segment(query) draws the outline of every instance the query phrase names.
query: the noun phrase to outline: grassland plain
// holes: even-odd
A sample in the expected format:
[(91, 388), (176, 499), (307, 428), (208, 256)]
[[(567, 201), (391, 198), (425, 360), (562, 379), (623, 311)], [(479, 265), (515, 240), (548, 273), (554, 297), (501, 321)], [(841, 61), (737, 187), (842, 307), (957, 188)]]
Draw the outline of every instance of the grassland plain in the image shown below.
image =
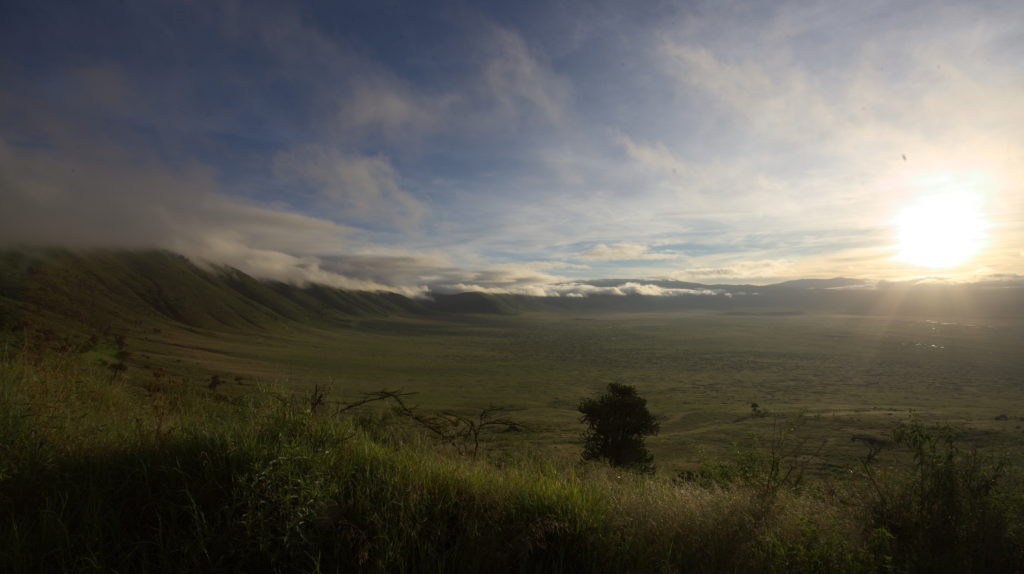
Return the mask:
[[(530, 313), (514, 316), (475, 315), (440, 318), (391, 318), (354, 321), (345, 328), (315, 329), (212, 331), (166, 327), (159, 334), (128, 337), (131, 377), (142, 383), (160, 368), (172, 379), (203, 386), (213, 375), (232, 382), (221, 391), (229, 395), (243, 394), (258, 384), (278, 386), (304, 395), (318, 385), (328, 390), (330, 400), (356, 400), (361, 394), (385, 388), (417, 393), (414, 401), (426, 410), (452, 409), (467, 413), (491, 404), (510, 406), (530, 430), (519, 437), (560, 456), (573, 457), (578, 449), (577, 402), (616, 380), (637, 386), (661, 420), (662, 432), (648, 443), (665, 473), (694, 467), (702, 456), (723, 456), (753, 433), (767, 434), (781, 419), (804, 412), (803, 434), (815, 444), (823, 443), (821, 465), (834, 468), (847, 465), (863, 454), (864, 445), (850, 440), (853, 435), (882, 435), (912, 410), (925, 420), (963, 424), (975, 443), (1006, 448), (1018, 455), (1024, 446), (1024, 393), (1021, 388), (1024, 358), (1019, 351), (1024, 329), (1015, 322), (814, 314), (768, 315), (692, 311), (667, 314), (594, 314)], [(761, 416), (754, 413), (750, 403), (757, 403)]]

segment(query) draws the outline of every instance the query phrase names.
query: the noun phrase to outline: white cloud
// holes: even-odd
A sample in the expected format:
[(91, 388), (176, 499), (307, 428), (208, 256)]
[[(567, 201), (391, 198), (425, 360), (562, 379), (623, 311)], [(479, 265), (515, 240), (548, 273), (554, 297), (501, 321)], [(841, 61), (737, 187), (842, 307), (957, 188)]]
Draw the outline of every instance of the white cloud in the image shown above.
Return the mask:
[(558, 125), (563, 122), (569, 97), (569, 83), (555, 74), (532, 54), (521, 36), (509, 29), (491, 25), (488, 39), (490, 58), (483, 71), (483, 83), (489, 95), (506, 114), (539, 113), (551, 124)]
[(646, 245), (623, 243), (610, 245), (598, 244), (587, 250), (579, 254), (579, 257), (587, 259), (616, 260), (633, 259), (641, 257), (647, 250)]
[(837, 119), (834, 108), (836, 102), (829, 103), (820, 83), (776, 52), (766, 54), (762, 52), (748, 54), (749, 60), (745, 59), (738, 62), (726, 62), (706, 47), (667, 41), (662, 48), (669, 60), (668, 67), (676, 77), (682, 90), (690, 94), (695, 87), (709, 97), (705, 105), (718, 108), (718, 113), (727, 112), (737, 128), (782, 141), (818, 140), (830, 135), (828, 130), (834, 127)]
[(257, 278), (273, 280), (300, 285), (317, 284), (347, 290), (395, 292), (410, 297), (425, 297), (428, 291), (426, 286), (386, 284), (367, 279), (340, 274), (326, 269), (321, 258), (314, 256), (296, 256), (278, 251), (263, 249), (254, 249), (238, 242), (220, 241), (212, 237), (205, 244), (198, 246), (187, 246), (181, 251), (200, 261), (215, 264), (231, 266)]
[(680, 254), (664, 252), (666, 253), (650, 252), (647, 245), (632, 243), (625, 243), (607, 244), (599, 243), (587, 250), (576, 255), (583, 259), (614, 261), (612, 260), (665, 260), (680, 258)]
[(650, 169), (666, 175), (670, 172), (676, 175), (689, 173), (692, 169), (691, 165), (676, 157), (673, 153), (664, 143), (660, 142), (650, 145), (639, 144), (626, 134), (619, 132), (615, 137), (616, 141), (623, 146), (629, 158)]
[(391, 146), (402, 147), (418, 143), (423, 138), (447, 129), (458, 119), (454, 112), (465, 104), (465, 96), (453, 85), (445, 92), (426, 91), (397, 77), (381, 66), (364, 60), (359, 63), (359, 72), (351, 75), (343, 85), (318, 88), (325, 93), (320, 97), (338, 106), (334, 121), (312, 126), (315, 131), (320, 132), (323, 141), (357, 148), (379, 136)]
[(424, 132), (435, 127), (442, 119), (446, 104), (444, 100), (430, 99), (416, 95), (409, 89), (401, 86), (378, 81), (374, 83), (364, 81), (354, 86), (348, 98), (342, 103), (339, 115), (340, 129), (343, 133), (362, 132), (369, 130), (379, 130), (392, 139), (406, 137)]
[(721, 290), (704, 289), (668, 288), (656, 285), (633, 282), (627, 282), (617, 286), (607, 287), (598, 287), (587, 285), (576, 285), (567, 287), (566, 293), (577, 293), (585, 295), (614, 295), (618, 296), (633, 295), (656, 296), (704, 296), (729, 295)]
[(348, 154), (322, 146), (310, 145), (278, 153), (274, 159), (275, 172), (278, 176), (307, 183), (314, 187), (321, 204), (342, 219), (358, 221), (388, 221), (395, 226), (404, 227), (416, 224), (426, 211), (426, 206), (411, 194), (400, 187), (397, 172), (388, 159), (380, 156), (367, 156)]
[(724, 262), (721, 266), (705, 267), (696, 267), (677, 270), (667, 276), (672, 279), (686, 281), (725, 280), (748, 280), (752, 281), (788, 277), (792, 276), (794, 265), (792, 261), (786, 260), (740, 260), (736, 261)]
[(724, 291), (707, 289), (666, 288), (655, 285), (633, 282), (628, 282), (615, 286), (597, 286), (580, 283), (565, 283), (533, 284), (506, 286), (494, 286), (469, 283), (464, 283), (435, 287), (433, 291), (439, 293), (477, 292), (491, 294), (507, 294), (543, 297), (559, 297), (578, 298), (592, 296), (641, 296), (662, 297), (685, 296), (732, 296)]

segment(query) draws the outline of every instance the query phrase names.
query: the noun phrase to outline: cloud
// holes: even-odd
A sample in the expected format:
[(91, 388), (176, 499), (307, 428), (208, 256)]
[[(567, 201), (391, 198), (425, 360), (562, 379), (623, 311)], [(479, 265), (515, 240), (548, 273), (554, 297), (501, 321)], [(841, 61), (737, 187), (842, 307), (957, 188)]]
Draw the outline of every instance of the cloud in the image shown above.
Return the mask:
[(681, 254), (671, 253), (651, 253), (647, 245), (632, 243), (618, 243), (609, 245), (600, 243), (577, 255), (581, 258), (585, 259), (610, 261), (615, 260), (662, 260), (679, 258)]
[(673, 153), (664, 143), (660, 142), (650, 145), (639, 144), (626, 134), (620, 132), (615, 134), (615, 139), (625, 150), (628, 157), (647, 168), (667, 174), (668, 172), (688, 174), (691, 170), (692, 166), (678, 158)]
[(426, 290), (414, 283), (382, 283), (366, 277), (347, 276), (324, 267), (321, 258), (362, 247), (350, 237), (362, 230), (281, 209), (281, 205), (265, 205), (221, 194), (213, 170), (200, 164), (174, 168), (154, 158), (94, 142), (95, 150), (58, 154), (52, 150), (17, 147), (0, 140), (0, 196), (4, 203), (0, 213), (0, 243), (8, 245), (59, 245), (75, 248), (109, 247), (132, 248), (166, 248), (205, 262), (230, 265), (260, 278), (299, 283), (319, 283), (340, 288), (393, 291), (409, 295), (421, 295)]
[(694, 46), (668, 41), (662, 47), (669, 60), (668, 65), (680, 84), (680, 88), (690, 94), (696, 89), (709, 96), (708, 105), (728, 114), (729, 119), (742, 129), (775, 139), (800, 141), (808, 138), (818, 140), (830, 134), (826, 131), (836, 123), (834, 113), (819, 85), (800, 68), (792, 64), (777, 51), (749, 55), (749, 60), (726, 62), (705, 46)]
[[(338, 251), (353, 247), (346, 238), (354, 231), (325, 220), (245, 204), (226, 197), (193, 189), (183, 191), (177, 180), (173, 190), (180, 194), (175, 201), (162, 201), (144, 194), (138, 199), (148, 204), (121, 201), (122, 196), (109, 196), (99, 209), (88, 207), (89, 201), (53, 201), (51, 197), (39, 202), (39, 194), (29, 194), (16, 204), (21, 218), (35, 217), (33, 225), (20, 225), (11, 217), (0, 217), (0, 242), (10, 244), (62, 245), (74, 248), (107, 247), (138, 248), (165, 248), (184, 254), (199, 262), (232, 266), (259, 278), (299, 284), (315, 283), (343, 289), (396, 292), (409, 296), (422, 296), (428, 289), (413, 283), (382, 283), (369, 278), (338, 273), (325, 266), (323, 256), (309, 254), (310, 250)], [(134, 182), (147, 184), (157, 193), (168, 190), (157, 177), (140, 177)], [(114, 224), (126, 211), (131, 213), (133, 225)], [(93, 192), (91, 198), (104, 197)]]
[(220, 242), (212, 239), (200, 248), (184, 249), (183, 251), (201, 262), (218, 265), (228, 265), (255, 277), (300, 285), (317, 284), (346, 290), (395, 292), (410, 297), (427, 297), (428, 290), (426, 286), (404, 285), (380, 283), (372, 280), (340, 274), (325, 268), (321, 258), (313, 256), (296, 256), (278, 251), (262, 249), (254, 249), (237, 242), (228, 241)]
[[(450, 108), (460, 97), (446, 88), (430, 90), (397, 74), (385, 62), (374, 58), (344, 35), (331, 35), (309, 11), (309, 7), (298, 4), (264, 3), (242, 10), (226, 10), (222, 16), (224, 29), (237, 44), (261, 50), (272, 90), (280, 90), (280, 84), (286, 85), (301, 115), (309, 124), (304, 127), (306, 143), (316, 142), (329, 146), (341, 146), (352, 153), (367, 141), (378, 143), (382, 140), (391, 145), (404, 145), (440, 128), (450, 119)], [(280, 114), (280, 106), (268, 101), (267, 114)]]
[(490, 24), (487, 46), (489, 57), (482, 74), (482, 82), (490, 96), (504, 113), (517, 116), (526, 112), (542, 116), (549, 124), (558, 125), (564, 122), (570, 91), (568, 82), (556, 75), (533, 55), (520, 35), (511, 30)]
[[(52, 125), (53, 129), (38, 136), (46, 145), (14, 145), (0, 138), (0, 243), (58, 245), (73, 247), (167, 248), (205, 263), (230, 265), (259, 278), (302, 284), (317, 283), (344, 289), (389, 291), (421, 297), (431, 289), (457, 289), (460, 284), (506, 292), (541, 293), (535, 286), (564, 280), (542, 270), (575, 267), (571, 262), (547, 262), (482, 266), (475, 270), (456, 265), (443, 253), (370, 244), (361, 239), (367, 229), (301, 213), (285, 202), (264, 203), (231, 195), (225, 191), (215, 168), (200, 162), (170, 163), (146, 146), (129, 147), (89, 128), (90, 123), (54, 114), (51, 110), (29, 107), (32, 116), (47, 121), (33, 121), (26, 131)], [(307, 146), (278, 154), (276, 167), (284, 179), (312, 186), (314, 200), (342, 212), (340, 218), (375, 223), (390, 221), (396, 225), (411, 225), (425, 213), (422, 204), (400, 187), (398, 173), (386, 158), (348, 154), (321, 146)], [(294, 193), (291, 198), (301, 201), (304, 195)]]
[(531, 284), (508, 286), (495, 286), (465, 283), (442, 286), (432, 289), (433, 292), (442, 293), (477, 292), (489, 294), (506, 294), (542, 297), (561, 297), (576, 298), (594, 296), (640, 296), (663, 297), (686, 296), (721, 296), (732, 297), (729, 293), (720, 290), (704, 289), (667, 288), (655, 285), (633, 282), (626, 282), (617, 286), (598, 286), (573, 282), (569, 283)]
[(678, 270), (668, 274), (669, 279), (684, 280), (731, 279), (757, 280), (781, 278), (791, 276), (794, 266), (792, 261), (786, 260), (760, 260), (750, 261), (742, 260), (728, 263), (722, 266), (714, 267), (697, 267)]
[[(675, 34), (662, 34), (658, 46), (664, 72), (676, 81), (677, 94), (693, 105), (700, 106), (738, 153), (752, 151), (775, 168), (801, 161), (819, 169), (843, 165), (849, 170), (905, 168), (900, 155), (909, 153), (920, 162), (932, 155), (961, 156), (975, 144), (963, 145), (965, 136), (971, 140), (983, 133), (987, 139), (1007, 137), (1007, 126), (1021, 124), (1024, 112), (1010, 104), (1020, 83), (996, 79), (1006, 71), (976, 55), (993, 51), (1006, 40), (1009, 31), (984, 12), (962, 11), (939, 4), (933, 10), (913, 5), (897, 11), (877, 6), (821, 8), (811, 15), (786, 7), (772, 12), (769, 19), (729, 26), (719, 21), (701, 23), (724, 32), (716, 39), (707, 38), (688, 27)], [(820, 30), (845, 30), (849, 32), (821, 39)], [(1002, 155), (997, 146), (984, 145), (987, 151)], [(912, 23), (907, 26), (893, 25), (902, 18)], [(962, 25), (965, 19), (976, 22), (970, 26)], [(772, 150), (766, 146), (788, 146)]]
[(600, 259), (605, 260), (628, 259), (636, 259), (643, 255), (647, 250), (646, 245), (623, 243), (610, 245), (602, 244), (598, 244), (586, 251), (579, 254), (579, 257), (587, 259)]
[(742, 199), (744, 195), (750, 195), (754, 178), (747, 163), (742, 158), (734, 157), (706, 159), (699, 162), (688, 159), (661, 141), (640, 141), (618, 130), (612, 137), (624, 152), (628, 161), (623, 164), (626, 169), (633, 171), (638, 184), (655, 191), (648, 191), (647, 195), (660, 202), (660, 213), (672, 216), (711, 216), (717, 218), (729, 213), (741, 212), (749, 207), (749, 202)]
[(419, 135), (438, 127), (452, 102), (453, 97), (429, 97), (415, 93), (412, 89), (398, 82), (381, 79), (364, 79), (352, 86), (348, 96), (340, 105), (339, 118), (339, 137), (349, 137), (354, 134), (378, 132), (393, 140)]
[(722, 290), (678, 288), (667, 288), (656, 285), (633, 282), (627, 282), (617, 286), (607, 287), (601, 287), (577, 285), (568, 286), (563, 295), (579, 294), (586, 295), (610, 295), (621, 296), (632, 295), (655, 296), (703, 296), (730, 295)]
[(411, 194), (400, 187), (396, 170), (386, 158), (378, 156), (365, 156), (348, 154), (318, 145), (309, 145), (300, 148), (287, 150), (277, 154), (273, 161), (275, 174), (283, 178), (306, 183), (313, 187), (320, 203), (341, 219), (357, 221), (388, 221), (399, 228), (416, 224), (425, 213), (427, 207)]
[[(301, 96), (314, 111), (310, 130), (325, 143), (359, 147), (367, 138), (382, 137), (392, 146), (408, 145), (422, 136), (443, 132), (450, 137), (460, 131), (523, 129), (534, 117), (547, 126), (560, 126), (566, 120), (571, 91), (569, 80), (555, 73), (515, 30), (495, 24), (486, 18), (473, 18), (475, 39), (461, 38), (465, 43), (451, 59), (467, 58), (474, 65), (441, 73), (434, 69), (431, 74), (441, 80), (441, 86), (427, 86), (427, 82), (416, 82), (396, 71), (395, 63), (376, 59), (344, 39), (328, 35), (295, 7), (264, 7), (231, 17), (236, 22), (231, 26), (242, 39), (253, 34), (276, 64), (276, 73), (304, 89)], [(466, 21), (443, 33), (465, 33)]]
[[(681, 108), (701, 111), (691, 129), (703, 136), (704, 147), (692, 146), (697, 137), (617, 135), (616, 140), (635, 165), (647, 171), (649, 186), (681, 192), (690, 208), (723, 226), (714, 243), (739, 255), (737, 239), (755, 229), (768, 246), (798, 231), (808, 241), (761, 250), (752, 245), (745, 257), (806, 259), (809, 251), (820, 268), (837, 268), (851, 253), (862, 253), (865, 239), (884, 243), (886, 221), (916, 195), (934, 192), (913, 182), (924, 174), (991, 173), (990, 187), (978, 193), (991, 194), (1000, 214), (1021, 213), (1011, 183), (1020, 172), (1006, 152), (1020, 149), (1020, 138), (1007, 133), (1007, 126), (1024, 127), (1024, 110), (1010, 103), (1021, 81), (1008, 78), (1004, 63), (977, 57), (1007, 43), (1008, 31), (986, 13), (940, 5), (925, 15), (919, 7), (877, 14), (879, 7), (848, 9), (829, 7), (805, 11), (781, 7), (756, 23), (715, 12), (659, 36), (654, 53), (662, 71), (671, 79)], [(815, 272), (809, 260), (776, 270), (754, 270), (700, 257), (685, 274), (694, 277), (779, 277), (778, 273)], [(873, 258), (843, 270), (844, 274), (892, 273), (885, 250), (875, 249)], [(823, 38), (822, 30), (848, 30)], [(719, 37), (710, 37), (704, 30), (718, 30)], [(903, 18), (909, 26), (893, 26)], [(860, 242), (841, 238), (860, 236)]]

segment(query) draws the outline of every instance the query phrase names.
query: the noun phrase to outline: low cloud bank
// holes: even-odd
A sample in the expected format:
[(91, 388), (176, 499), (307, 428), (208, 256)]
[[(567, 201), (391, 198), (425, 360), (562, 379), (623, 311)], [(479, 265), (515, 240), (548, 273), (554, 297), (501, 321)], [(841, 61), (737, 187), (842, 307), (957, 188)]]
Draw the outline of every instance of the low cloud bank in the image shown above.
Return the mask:
[(465, 292), (477, 292), (489, 294), (506, 294), (545, 297), (581, 297), (606, 295), (607, 296), (653, 296), (657, 297), (668, 296), (719, 296), (732, 297), (732, 294), (723, 290), (705, 289), (667, 288), (655, 285), (632, 282), (627, 282), (617, 286), (597, 286), (581, 283), (542, 284), (514, 287), (497, 287), (461, 284), (431, 286), (431, 292), (442, 294), (451, 294)]
[(275, 251), (246, 248), (231, 244), (220, 244), (207, 249), (185, 250), (185, 254), (200, 262), (225, 265), (236, 268), (256, 278), (302, 285), (317, 284), (348, 290), (391, 292), (414, 298), (429, 298), (431, 294), (454, 294), (470, 292), (498, 295), (512, 295), (538, 297), (636, 296), (661, 297), (690, 296), (717, 296), (732, 297), (731, 293), (718, 289), (673, 288), (631, 281), (614, 286), (599, 286), (571, 281), (538, 270), (527, 264), (497, 266), (481, 270), (468, 270), (450, 264), (444, 257), (433, 254), (377, 254), (318, 256), (295, 256)]

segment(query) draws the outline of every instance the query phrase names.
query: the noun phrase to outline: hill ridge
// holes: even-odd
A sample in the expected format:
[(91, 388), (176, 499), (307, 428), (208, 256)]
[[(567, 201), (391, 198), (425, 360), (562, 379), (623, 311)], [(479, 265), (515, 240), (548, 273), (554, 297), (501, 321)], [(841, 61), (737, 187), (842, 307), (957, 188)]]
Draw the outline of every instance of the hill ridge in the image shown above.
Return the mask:
[(32, 315), (32, 320), (108, 331), (153, 322), (168, 322), (201, 329), (242, 329), (263, 328), (285, 322), (294, 322), (325, 326), (347, 323), (355, 318), (380, 317), (397, 314), (421, 314), (430, 312), (426, 305), (398, 294), (348, 291), (317, 285), (301, 286), (277, 282), (261, 281), (235, 268), (224, 265), (199, 265), (183, 255), (164, 250), (129, 251), (97, 250), (81, 253), (57, 249), (32, 252), (5, 252), (0, 259), (0, 310), (11, 324), (10, 315)]
[[(708, 285), (670, 281), (646, 282), (653, 285), (709, 291), (716, 295), (638, 296), (591, 294), (586, 297), (544, 297), (474, 292), (447, 294), (431, 293), (428, 299), (415, 299), (393, 292), (350, 291), (317, 284), (300, 285), (259, 279), (231, 266), (196, 262), (183, 255), (165, 250), (136, 251), (104, 249), (77, 252), (65, 249), (0, 250), (0, 330), (7, 331), (31, 322), (59, 329), (112, 331), (171, 324), (200, 329), (264, 329), (288, 323), (328, 328), (349, 325), (356, 319), (474, 314), (510, 315), (525, 312), (669, 312), (687, 310), (752, 313), (823, 311), (856, 314), (890, 314), (943, 315), (977, 313), (983, 316), (1016, 316), (1024, 312), (1024, 288), (1015, 283), (960, 285), (898, 283), (874, 285), (859, 279), (842, 278), (797, 280), (771, 285)], [(624, 280), (607, 279), (587, 283), (594, 286), (611, 285)]]

